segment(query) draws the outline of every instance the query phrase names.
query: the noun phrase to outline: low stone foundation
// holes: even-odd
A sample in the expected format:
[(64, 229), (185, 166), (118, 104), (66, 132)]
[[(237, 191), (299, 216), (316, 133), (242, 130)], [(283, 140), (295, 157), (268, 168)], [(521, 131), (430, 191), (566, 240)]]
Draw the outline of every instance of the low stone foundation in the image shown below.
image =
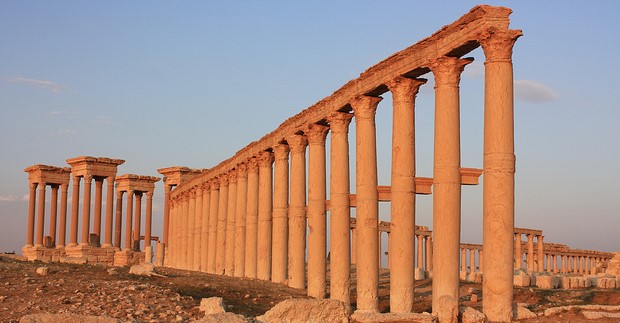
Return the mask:
[(107, 248), (88, 246), (81, 246), (68, 246), (64, 248), (58, 248), (37, 246), (29, 247), (22, 247), (22, 255), (29, 261), (54, 262), (81, 264), (98, 264), (110, 266), (120, 266), (137, 264), (144, 262), (145, 257), (144, 252), (128, 251), (121, 251), (113, 247)]

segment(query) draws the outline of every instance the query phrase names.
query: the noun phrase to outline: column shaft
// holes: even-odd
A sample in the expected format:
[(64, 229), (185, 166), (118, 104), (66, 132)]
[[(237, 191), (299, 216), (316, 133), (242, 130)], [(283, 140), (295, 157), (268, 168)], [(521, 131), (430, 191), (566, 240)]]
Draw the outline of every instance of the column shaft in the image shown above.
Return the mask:
[(107, 183), (108, 187), (106, 195), (106, 214), (105, 235), (103, 247), (112, 247), (112, 242), (113, 210), (113, 206), (114, 200), (113, 202), (115, 192), (114, 191), (114, 177), (107, 177)]
[(306, 234), (306, 216), (305, 212), (306, 200), (306, 161), (305, 154), (307, 143), (307, 138), (303, 135), (292, 135), (286, 139), (291, 150), (290, 183), (289, 229), (289, 252), (288, 263), (289, 287), (300, 289), (305, 289), (305, 256)]
[(203, 184), (202, 212), (201, 233), (201, 237), (200, 241), (201, 246), (200, 251), (200, 268), (201, 272), (207, 272), (208, 264), (208, 254), (209, 232), (209, 227), (210, 205), (211, 201), (210, 197), (211, 193), (209, 184), (208, 182)]
[(216, 263), (216, 270), (214, 274), (223, 275), (225, 270), (226, 241), (226, 223), (228, 203), (228, 174), (219, 175), (220, 185), (218, 208), (217, 231)]
[(259, 186), (258, 165), (258, 161), (256, 157), (251, 157), (248, 162), (248, 174), (247, 197), (246, 230), (245, 276), (248, 278), (257, 278), (257, 241), (258, 229), (257, 225), (258, 219), (258, 194)]
[(521, 234), (519, 233), (515, 233), (515, 269), (521, 269), (522, 265), (522, 261), (521, 242)]
[(46, 183), (39, 183), (38, 194), (38, 208), (37, 212), (38, 214), (36, 234), (36, 242), (35, 246), (39, 247), (43, 247), (44, 224), (45, 218), (45, 199)]
[(147, 192), (146, 195), (146, 204), (145, 227), (145, 237), (144, 241), (145, 249), (150, 249), (151, 247), (152, 222), (152, 202), (153, 192)]
[(207, 272), (212, 274), (216, 273), (216, 261), (217, 239), (217, 233), (218, 235), (217, 226), (218, 220), (219, 198), (219, 179), (213, 179), (210, 184), (211, 193), (210, 194), (210, 203), (209, 222), (208, 253)]
[(135, 192), (135, 203), (134, 218), (133, 235), (133, 239), (132, 250), (136, 251), (140, 251), (141, 229), (142, 206), (142, 202), (143, 192)]
[(540, 235), (538, 236), (537, 237), (537, 261), (538, 265), (537, 270), (539, 272), (543, 272), (545, 271), (544, 260), (545, 256), (544, 251), (544, 236)]
[(79, 209), (80, 182), (81, 178), (77, 176), (73, 175), (72, 178), (72, 199), (71, 222), (71, 226), (70, 233), (69, 246), (76, 246), (77, 244), (78, 227)]
[(52, 245), (55, 246), (56, 242), (56, 235), (58, 204), (58, 191), (59, 185), (52, 185), (52, 190), (50, 208), (50, 222), (49, 235), (51, 238)]
[(28, 217), (27, 228), (26, 247), (32, 247), (34, 244), (35, 220), (36, 198), (36, 190), (38, 183), (34, 183), (30, 182), (29, 185), (29, 202)]
[(483, 311), (490, 321), (510, 322), (512, 318), (513, 282), (513, 266), (514, 198), (514, 174), (515, 170), (513, 94), (512, 49), (515, 40), (521, 35), (521, 31), (509, 30), (504, 32), (495, 32), (484, 35), (480, 41), (486, 58), (485, 65), (484, 144), (483, 219), (483, 248), (488, 255), (494, 255), (486, 258), (483, 286)]
[(170, 195), (172, 187), (171, 185), (165, 184), (164, 187), (164, 208), (163, 231), (163, 243), (164, 245), (168, 245), (169, 240), (170, 222)]
[(59, 230), (58, 239), (56, 243), (57, 248), (64, 248), (66, 240), (67, 216), (68, 184), (61, 184), (61, 202), (59, 218)]
[(275, 162), (274, 167), (274, 184), (273, 207), (273, 226), (272, 271), (272, 281), (278, 283), (285, 283), (287, 276), (288, 233), (288, 213), (287, 215), (288, 201), (289, 171), (289, 147), (285, 144), (278, 144), (274, 149)]
[(378, 206), (377, 173), (376, 138), (375, 115), (377, 106), (382, 98), (378, 97), (362, 96), (356, 98), (350, 103), (354, 111), (356, 128), (356, 191), (357, 243), (357, 310), (361, 312), (378, 312), (378, 276), (379, 272), (378, 253)]
[(129, 190), (131, 191), (127, 191), (127, 200), (125, 224), (125, 239), (124, 246), (123, 250), (132, 250), (132, 225), (133, 209), (134, 191)]
[(90, 222), (90, 214), (91, 198), (92, 180), (92, 176), (86, 175), (84, 178), (84, 192), (83, 203), (82, 216), (81, 237), (80, 246), (89, 246)]
[(96, 236), (96, 241), (94, 241), (96, 246), (99, 246), (101, 239), (101, 229), (102, 207), (102, 197), (103, 179), (99, 178), (95, 178), (95, 196), (94, 215), (93, 232)]
[(122, 220), (122, 207), (123, 191), (117, 191), (116, 196), (116, 214), (114, 243), (114, 247), (120, 249), (121, 245)]
[(194, 270), (194, 252), (196, 233), (195, 221), (196, 203), (196, 192), (195, 187), (189, 190), (187, 202), (186, 225), (187, 248), (186, 255), (186, 269), (190, 270)]
[(193, 260), (193, 271), (201, 271), (201, 255), (203, 227), (202, 210), (203, 212), (203, 192), (201, 186), (196, 186), (196, 193), (194, 211), (194, 238), (193, 243), (194, 243), (192, 256)]
[(235, 270), (234, 273), (235, 277), (243, 277), (245, 274), (245, 256), (246, 244), (245, 240), (246, 236), (246, 216), (247, 194), (247, 188), (248, 180), (247, 167), (245, 163), (237, 164), (237, 194), (236, 198), (237, 202), (236, 209), (235, 236), (235, 262), (234, 266)]
[(331, 131), (330, 160), (330, 255), (330, 298), (342, 301), (346, 304), (350, 304), (350, 281), (351, 259), (350, 242), (351, 238), (350, 229), (350, 203), (349, 199), (350, 191), (349, 146), (348, 135), (349, 127), (353, 114), (337, 112), (331, 114), (328, 119)]
[(228, 204), (226, 222), (226, 239), (225, 262), (225, 274), (228, 276), (234, 276), (234, 270), (235, 240), (236, 203), (237, 185), (237, 175), (236, 170), (229, 171)]
[(259, 180), (258, 203), (258, 216), (257, 259), (257, 279), (269, 280), (271, 276), (271, 265), (272, 219), (272, 175), (273, 153), (265, 151), (260, 153), (259, 162)]

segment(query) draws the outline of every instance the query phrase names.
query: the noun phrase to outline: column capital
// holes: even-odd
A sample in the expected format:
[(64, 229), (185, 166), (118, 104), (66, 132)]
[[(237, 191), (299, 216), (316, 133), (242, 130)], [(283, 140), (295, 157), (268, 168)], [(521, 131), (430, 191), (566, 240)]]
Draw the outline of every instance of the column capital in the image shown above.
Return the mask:
[(153, 199), (152, 198), (154, 194), (155, 193), (151, 190), (150, 190), (145, 193), (146, 195), (147, 200)]
[(544, 235), (538, 235), (537, 237), (537, 241), (540, 242), (542, 242), (544, 238)]
[(306, 136), (302, 134), (294, 134), (286, 138), (291, 152), (294, 153), (301, 152), (305, 152), (305, 150), (308, 144), (308, 140)]
[(398, 77), (390, 81), (386, 82), (386, 85), (392, 94), (394, 100), (405, 99), (410, 100), (416, 96), (418, 92), (421, 85), (425, 84), (428, 80), (421, 78), (417, 79), (413, 79), (402, 76), (398, 76)]
[(31, 191), (36, 190), (36, 189), (38, 185), (38, 183), (36, 182), (29, 182), (29, 188)]
[(229, 182), (229, 174), (227, 173), (223, 173), (225, 174), (221, 174), (218, 176), (220, 187), (224, 186), (228, 186)]
[(247, 161), (248, 173), (258, 173), (258, 158), (254, 156), (250, 158)]
[(274, 160), (274, 155), (272, 152), (268, 151), (261, 151), (259, 154), (258, 160), (260, 168), (261, 167), (270, 167)]
[(219, 188), (220, 183), (218, 178), (214, 178), (209, 181), (210, 189), (213, 190), (218, 190)]
[(275, 159), (278, 160), (288, 160), (289, 154), (290, 149), (288, 144), (278, 144), (273, 148), (274, 152)]
[(83, 176), (85, 183), (91, 183), (93, 178), (94, 177), (90, 174), (85, 175)]
[(319, 124), (313, 123), (309, 124), (305, 133), (308, 139), (308, 142), (310, 146), (319, 145), (324, 146), (327, 134), (329, 130), (329, 127)]
[(342, 112), (333, 112), (326, 118), (330, 125), (330, 131), (333, 133), (348, 133), (350, 123), (354, 115), (350, 113)]
[(379, 102), (384, 98), (380, 97), (376, 97), (361, 95), (354, 98), (350, 103), (355, 115), (356, 120), (369, 119), (374, 120), (375, 115), (377, 106)]
[(497, 31), (488, 31), (480, 35), (479, 42), (484, 52), (486, 58), (486, 62), (503, 61), (511, 61), (513, 48), (515, 41), (523, 34), (521, 30), (513, 30)]
[(227, 174), (228, 176), (229, 184), (236, 183), (238, 175), (236, 169), (231, 169)]
[(434, 76), (435, 82), (435, 89), (439, 86), (458, 86), (460, 82), (460, 78), (465, 66), (473, 62), (473, 58), (469, 58), (459, 59), (461, 58), (443, 56), (433, 60), (428, 64)]
[(195, 187), (193, 188), (189, 191), (189, 198), (195, 198), (196, 196), (196, 189)]
[(237, 177), (241, 179), (246, 178), (247, 178), (248, 167), (247, 166), (245, 162), (243, 162), (238, 164), (237, 165), (236, 169), (237, 173)]
[(108, 184), (113, 184), (115, 180), (116, 176), (115, 175), (111, 175), (111, 176), (106, 177), (106, 179), (108, 182)]

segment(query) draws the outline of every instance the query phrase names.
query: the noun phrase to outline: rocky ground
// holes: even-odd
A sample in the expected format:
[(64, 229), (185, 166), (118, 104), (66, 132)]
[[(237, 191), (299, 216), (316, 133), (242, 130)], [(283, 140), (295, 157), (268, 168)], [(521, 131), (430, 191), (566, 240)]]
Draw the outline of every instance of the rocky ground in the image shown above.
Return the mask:
[[(167, 277), (152, 277), (129, 275), (129, 268), (114, 268), (99, 266), (60, 264), (45, 264), (19, 261), (7, 256), (0, 256), (0, 321), (5, 322), (16, 322), (24, 315), (42, 313), (70, 313), (111, 317), (134, 322), (186, 322), (205, 316), (198, 308), (202, 298), (217, 296), (222, 297), (227, 311), (250, 317), (261, 315), (276, 304), (288, 298), (306, 298), (304, 292), (281, 285), (257, 280), (241, 279), (157, 267), (157, 272)], [(514, 302), (527, 304), (527, 308), (536, 313), (542, 313), (547, 309), (558, 306), (591, 304), (620, 305), (620, 289), (611, 290), (587, 289), (565, 291), (561, 290), (543, 290), (535, 288), (516, 288)], [(416, 295), (414, 312), (430, 311), (431, 282), (427, 280), (416, 281)], [(461, 304), (481, 310), (481, 299), (480, 284), (461, 283)], [(580, 322), (586, 320), (581, 312), (573, 309), (548, 316), (533, 318), (522, 322)], [(382, 273), (380, 291), (380, 311), (389, 311), (388, 273)], [(620, 318), (599, 318), (588, 322), (618, 322)], [(35, 271), (42, 266), (48, 267), (48, 272), (42, 276)], [(353, 305), (355, 305), (355, 293), (353, 289)]]

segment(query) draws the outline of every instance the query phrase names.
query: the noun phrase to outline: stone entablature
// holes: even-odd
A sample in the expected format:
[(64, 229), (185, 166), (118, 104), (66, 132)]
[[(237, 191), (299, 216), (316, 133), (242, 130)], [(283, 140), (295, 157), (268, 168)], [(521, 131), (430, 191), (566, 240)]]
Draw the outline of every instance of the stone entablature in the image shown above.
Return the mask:
[(28, 173), (28, 179), (30, 183), (40, 183), (60, 185), (63, 184), (68, 185), (70, 181), (71, 167), (60, 167), (38, 164), (27, 167), (23, 170)]
[(115, 159), (103, 157), (81, 156), (78, 157), (67, 159), (67, 163), (71, 166), (71, 173), (76, 176), (87, 176), (89, 175), (99, 177), (107, 177), (116, 176), (118, 166), (122, 165), (126, 161), (121, 159)]

